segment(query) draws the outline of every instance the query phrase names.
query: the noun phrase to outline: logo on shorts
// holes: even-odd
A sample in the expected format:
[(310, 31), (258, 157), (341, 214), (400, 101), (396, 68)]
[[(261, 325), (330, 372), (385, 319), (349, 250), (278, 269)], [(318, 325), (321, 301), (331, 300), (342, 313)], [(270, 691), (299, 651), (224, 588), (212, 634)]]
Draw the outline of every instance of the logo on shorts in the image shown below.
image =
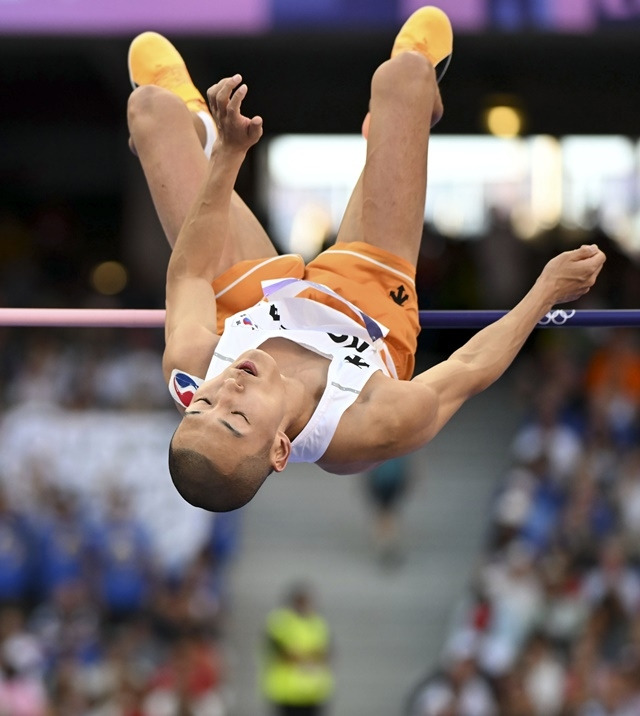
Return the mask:
[(400, 306), (401, 306), (409, 299), (409, 295), (406, 293), (404, 285), (400, 285), (395, 291), (390, 291), (389, 294), (393, 301)]
[(345, 361), (350, 363), (359, 368), (368, 367), (370, 364), (366, 362), (358, 355), (352, 356), (346, 356)]

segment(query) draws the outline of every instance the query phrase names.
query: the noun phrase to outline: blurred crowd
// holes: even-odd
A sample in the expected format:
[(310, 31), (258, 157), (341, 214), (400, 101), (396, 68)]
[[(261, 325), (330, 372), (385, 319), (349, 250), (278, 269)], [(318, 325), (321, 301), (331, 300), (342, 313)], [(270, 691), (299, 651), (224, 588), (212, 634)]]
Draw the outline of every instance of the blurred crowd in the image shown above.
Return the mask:
[(23, 509), (12, 503), (5, 490), (0, 493), (0, 714), (10, 716), (166, 716), (173, 714), (216, 716), (227, 713), (225, 658), (221, 643), (227, 606), (225, 571), (237, 544), (238, 517), (232, 513), (211, 522), (211, 528), (200, 549), (178, 569), (168, 569), (158, 560), (147, 525), (134, 514), (130, 496), (114, 489), (97, 511), (72, 492), (41, 483), (38, 499)]
[[(568, 716), (631, 716), (640, 712), (640, 334), (635, 328), (570, 331), (540, 331), (511, 376), (524, 418), (509, 449), (510, 464), (493, 499), (485, 547), (464, 599), (458, 607), (440, 665), (409, 695), (410, 716)], [(0, 490), (0, 711), (15, 716), (168, 716), (173, 714), (210, 715), (233, 713), (225, 655), (226, 571), (237, 553), (240, 525), (237, 512), (215, 517), (194, 555), (176, 567), (158, 561), (149, 520), (141, 518), (123, 487), (108, 490), (98, 507), (86, 505), (84, 493), (48, 481), (42, 467), (29, 501), (12, 499), (12, 490)], [(57, 405), (81, 414), (88, 403), (103, 408), (103, 424), (112, 408), (156, 410), (168, 405), (147, 372), (160, 357), (149, 338), (132, 334), (117, 346), (77, 345), (33, 332), (26, 338), (24, 359), (14, 365), (3, 387), (7, 431), (13, 404)], [(83, 350), (96, 356), (86, 381), (66, 381)]]
[(467, 593), (456, 614), (440, 667), (429, 674), (410, 697), (410, 716), (489, 716), (496, 713), (506, 716), (632, 716), (640, 713), (640, 331), (620, 328), (594, 331), (578, 345), (563, 336), (539, 335), (537, 347), (519, 367), (516, 381), (526, 416), (510, 447), (510, 465), (493, 500), (487, 542)]

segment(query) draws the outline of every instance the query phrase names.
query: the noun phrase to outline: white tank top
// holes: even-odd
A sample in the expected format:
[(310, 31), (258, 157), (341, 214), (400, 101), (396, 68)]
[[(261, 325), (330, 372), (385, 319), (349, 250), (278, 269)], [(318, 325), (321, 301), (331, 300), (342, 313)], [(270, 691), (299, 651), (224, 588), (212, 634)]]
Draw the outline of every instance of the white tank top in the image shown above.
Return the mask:
[[(262, 282), (264, 297), (257, 305), (226, 318), (224, 331), (216, 348), (204, 380), (215, 377), (247, 350), (258, 347), (271, 338), (285, 338), (330, 360), (325, 390), (308, 423), (292, 442), (290, 462), (316, 462), (326, 451), (343, 414), (355, 401), (372, 374), (381, 369), (385, 375), (396, 378), (397, 374), (384, 340), (389, 330), (327, 287), (297, 278)], [(172, 396), (183, 405), (188, 405), (193, 394), (202, 380), (174, 369), (169, 386)], [(310, 299), (298, 297), (299, 293), (310, 288), (323, 292), (344, 303), (355, 315), (359, 321), (331, 307)]]

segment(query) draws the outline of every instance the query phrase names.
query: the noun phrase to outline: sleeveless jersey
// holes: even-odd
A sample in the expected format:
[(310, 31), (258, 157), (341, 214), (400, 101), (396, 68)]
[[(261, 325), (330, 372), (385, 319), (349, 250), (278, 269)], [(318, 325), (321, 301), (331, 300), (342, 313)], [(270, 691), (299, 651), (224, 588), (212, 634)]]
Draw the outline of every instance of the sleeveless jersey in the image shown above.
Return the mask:
[[(208, 380), (218, 375), (245, 351), (258, 347), (271, 338), (285, 338), (330, 360), (325, 389), (317, 406), (308, 423), (292, 442), (290, 462), (316, 462), (326, 451), (343, 414), (355, 401), (372, 374), (380, 370), (387, 376), (396, 377), (395, 368), (383, 339), (389, 330), (326, 286), (308, 281), (293, 278), (263, 282), (264, 299), (257, 304), (226, 319), (224, 331), (218, 343), (204, 379)], [(174, 369), (169, 387), (174, 399), (187, 406), (202, 380)], [(299, 293), (310, 288), (325, 293), (346, 305), (360, 321), (355, 320), (341, 311), (314, 300), (300, 297)]]

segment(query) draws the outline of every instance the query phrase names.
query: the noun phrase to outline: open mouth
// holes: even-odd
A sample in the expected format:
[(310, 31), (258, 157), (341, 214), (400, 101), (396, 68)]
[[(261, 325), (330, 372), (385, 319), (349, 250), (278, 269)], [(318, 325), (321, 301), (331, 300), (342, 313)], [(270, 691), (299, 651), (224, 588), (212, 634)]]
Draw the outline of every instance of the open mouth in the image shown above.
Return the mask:
[(251, 361), (245, 361), (240, 364), (236, 366), (237, 369), (254, 376), (258, 375), (256, 367)]

